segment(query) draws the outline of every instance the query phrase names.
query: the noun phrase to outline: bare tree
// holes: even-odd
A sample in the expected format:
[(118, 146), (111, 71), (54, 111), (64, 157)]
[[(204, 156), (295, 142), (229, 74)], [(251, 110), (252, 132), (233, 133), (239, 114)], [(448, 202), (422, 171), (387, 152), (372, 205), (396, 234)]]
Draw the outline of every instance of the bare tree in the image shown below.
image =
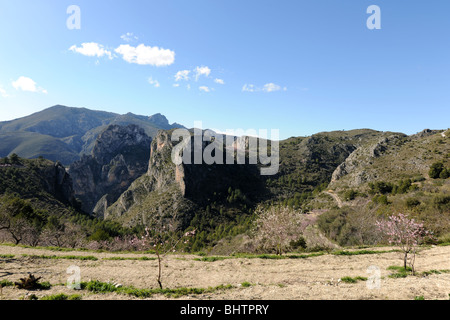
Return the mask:
[(163, 261), (169, 253), (175, 252), (177, 247), (180, 243), (189, 241), (188, 238), (195, 235), (195, 230), (183, 233), (179, 232), (179, 221), (176, 215), (172, 216), (164, 216), (160, 210), (158, 215), (153, 215), (149, 218), (148, 225), (145, 229), (145, 233), (141, 239), (142, 244), (145, 248), (153, 250), (157, 256), (158, 264), (158, 270), (157, 281), (160, 288), (163, 289), (162, 280), (162, 273)]

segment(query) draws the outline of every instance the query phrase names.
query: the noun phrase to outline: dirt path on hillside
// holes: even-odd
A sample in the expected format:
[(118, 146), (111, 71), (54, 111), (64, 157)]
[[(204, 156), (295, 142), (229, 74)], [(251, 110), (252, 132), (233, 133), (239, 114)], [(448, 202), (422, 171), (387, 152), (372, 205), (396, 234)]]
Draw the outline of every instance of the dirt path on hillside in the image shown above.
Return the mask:
[[(199, 256), (185, 255), (176, 255), (168, 257), (164, 263), (163, 276), (163, 284), (169, 288), (191, 287), (205, 288), (231, 284), (233, 289), (206, 294), (185, 296), (181, 299), (246, 299), (266, 300), (341, 299), (403, 299), (410, 300), (422, 295), (427, 299), (449, 299), (450, 289), (450, 273), (433, 274), (428, 276), (412, 276), (394, 279), (387, 276), (392, 273), (387, 268), (393, 265), (401, 266), (402, 261), (401, 252), (347, 256), (327, 255), (302, 259), (289, 259), (277, 260), (237, 258), (208, 262), (193, 260)], [(39, 297), (62, 292), (68, 294), (80, 293), (83, 299), (130, 299), (130, 296), (113, 294), (95, 295), (85, 291), (77, 292), (68, 289), (64, 286), (69, 276), (66, 272), (69, 266), (76, 265), (81, 269), (81, 281), (96, 280), (105, 282), (109, 281), (139, 288), (156, 288), (157, 261), (123, 260), (103, 260), (112, 257), (139, 257), (143, 255), (82, 252), (58, 252), (0, 245), (0, 255), (15, 255), (11, 258), (0, 258), (0, 280), (17, 281), (31, 272), (54, 285), (49, 291), (32, 292)], [(418, 272), (433, 270), (450, 270), (450, 246), (423, 249), (417, 257), (416, 266)], [(378, 270), (381, 276), (379, 288), (368, 288), (366, 280), (351, 284), (341, 281), (341, 277), (370, 277), (376, 274), (371, 270)], [(64, 260), (36, 258), (24, 255), (65, 255), (95, 256), (98, 261)], [(11, 287), (4, 287), (1, 299), (19, 299), (31, 293)], [(151, 299), (168, 299), (159, 294)], [(241, 286), (245, 282), (251, 286)]]
[(323, 193), (328, 195), (332, 197), (333, 197), (333, 198), (336, 202), (339, 208), (342, 208), (343, 207), (343, 203), (342, 201), (337, 194), (333, 193), (335, 192), (331, 190), (327, 191), (324, 191)]

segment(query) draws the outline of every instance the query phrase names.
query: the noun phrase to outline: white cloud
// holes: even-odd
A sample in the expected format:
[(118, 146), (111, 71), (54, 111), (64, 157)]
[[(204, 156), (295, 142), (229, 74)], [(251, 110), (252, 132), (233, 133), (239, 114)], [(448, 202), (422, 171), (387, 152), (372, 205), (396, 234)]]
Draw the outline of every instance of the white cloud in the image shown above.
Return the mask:
[(201, 86), (200, 85), (199, 90), (205, 92), (210, 92), (211, 91), (209, 87), (205, 86)]
[(213, 81), (218, 84), (224, 85), (225, 83), (223, 79), (219, 79), (217, 78)]
[(181, 85), (177, 83), (176, 83), (172, 85), (174, 86), (172, 87), (179, 87)]
[(120, 38), (125, 41), (128, 42), (130, 42), (138, 40), (138, 37), (133, 34), (134, 33), (127, 32), (127, 33), (121, 36)]
[(272, 83), (267, 83), (269, 84), (266, 84), (261, 88), (254, 86), (256, 85), (250, 84), (245, 84), (242, 89), (243, 92), (257, 92), (261, 91), (269, 93), (272, 92), (283, 90), (283, 91), (287, 91), (287, 87), (282, 87), (276, 84)]
[(253, 92), (257, 91), (257, 88), (252, 84), (245, 84), (242, 89), (243, 92)]
[(267, 83), (269, 84), (265, 84), (262, 90), (266, 92), (271, 92), (280, 91), (281, 89), (281, 87), (280, 86), (273, 83)]
[(0, 88), (0, 96), (4, 98), (10, 97), (9, 96), (5, 90), (1, 87)]
[(175, 81), (179, 81), (182, 80), (188, 81), (189, 80), (189, 76), (190, 72), (189, 70), (181, 70), (183, 71), (178, 71), (175, 75)]
[(151, 77), (148, 78), (148, 83), (152, 85), (156, 88), (159, 88), (160, 86), (160, 85), (159, 81), (155, 80)]
[(205, 66), (199, 67), (197, 66), (194, 71), (195, 73), (195, 78), (197, 82), (200, 76), (204, 76), (208, 77), (210, 75), (211, 71), (211, 69), (209, 67)]
[(13, 87), (17, 90), (19, 90), (31, 92), (41, 93), (48, 94), (47, 90), (44, 89), (36, 86), (36, 82), (32, 80), (33, 79), (26, 77), (22, 76), (17, 79), (17, 80), (12, 82)]
[(124, 60), (130, 63), (135, 63), (141, 65), (163, 66), (167, 66), (173, 64), (175, 59), (175, 52), (170, 50), (157, 47), (145, 46), (143, 43), (136, 47), (131, 46), (127, 44), (128, 45), (121, 45), (115, 49), (115, 52), (121, 55)]
[(76, 47), (78, 46), (74, 45), (68, 49), (72, 51), (86, 56), (93, 57), (101, 57), (106, 56), (110, 59), (112, 59), (112, 55), (111, 51), (107, 50), (101, 45), (97, 43), (91, 42), (89, 43), (82, 43), (81, 47)]

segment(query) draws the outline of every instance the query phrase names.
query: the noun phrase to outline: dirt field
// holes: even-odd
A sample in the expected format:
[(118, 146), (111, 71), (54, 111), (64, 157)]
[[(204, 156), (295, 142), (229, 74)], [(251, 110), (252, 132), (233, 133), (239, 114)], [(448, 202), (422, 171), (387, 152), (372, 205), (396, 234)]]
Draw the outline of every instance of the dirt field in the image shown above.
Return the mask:
[[(427, 299), (449, 300), (450, 290), (450, 273), (390, 278), (391, 270), (386, 270), (390, 266), (401, 266), (403, 256), (398, 252), (387, 253), (346, 256), (328, 254), (304, 259), (287, 259), (279, 260), (235, 258), (210, 262), (193, 260), (199, 256), (185, 255), (176, 255), (167, 257), (163, 271), (163, 284), (168, 288), (190, 287), (205, 288), (221, 285), (233, 285), (232, 289), (195, 295), (183, 296), (180, 299), (279, 300), (328, 300), (343, 299), (412, 300), (419, 295)], [(156, 288), (157, 261), (125, 260), (103, 260), (112, 257), (140, 257), (144, 255), (85, 252), (61, 252), (0, 245), (0, 276), (0, 280), (16, 281), (30, 273), (42, 277), (42, 281), (48, 281), (54, 286), (49, 290), (28, 292), (14, 287), (4, 287), (0, 299), (20, 299), (34, 293), (38, 298), (59, 293), (72, 294), (81, 294), (83, 300), (132, 299), (128, 295), (112, 293), (104, 294), (94, 294), (84, 290), (78, 291), (68, 289), (65, 285), (69, 276), (66, 271), (69, 266), (76, 265), (81, 269), (81, 281), (97, 280), (105, 282), (111, 281), (126, 286), (133, 286), (137, 288)], [(433, 270), (450, 270), (450, 246), (421, 249), (416, 259), (416, 268), (418, 273)], [(340, 280), (343, 277), (370, 277), (375, 274), (367, 272), (370, 266), (375, 266), (381, 273), (380, 287), (369, 289), (366, 280), (355, 283), (346, 283)], [(48, 259), (23, 256), (28, 255), (65, 256), (70, 255), (98, 257), (98, 261), (80, 260)], [(152, 299), (162, 300), (168, 298), (162, 295), (153, 295)], [(378, 248), (375, 250), (392, 250), (392, 248)], [(10, 258), (4, 255), (15, 255)], [(246, 282), (251, 284), (242, 286)]]

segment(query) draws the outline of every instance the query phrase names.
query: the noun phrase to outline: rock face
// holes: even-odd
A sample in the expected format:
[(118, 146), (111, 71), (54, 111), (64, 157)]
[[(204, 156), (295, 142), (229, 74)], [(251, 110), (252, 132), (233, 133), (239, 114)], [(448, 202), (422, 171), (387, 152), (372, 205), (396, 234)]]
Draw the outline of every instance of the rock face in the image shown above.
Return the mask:
[(54, 166), (49, 166), (43, 169), (42, 175), (44, 179), (43, 180), (45, 184), (44, 189), (49, 193), (53, 195), (58, 199), (65, 203), (75, 206), (77, 205), (71, 177), (66, 171), (65, 167), (64, 167), (59, 163), (55, 163)]
[(336, 168), (332, 175), (331, 182), (331, 186), (340, 179), (345, 176), (350, 187), (356, 187), (366, 182), (371, 181), (377, 178), (376, 174), (363, 169), (371, 166), (373, 160), (383, 155), (391, 145), (395, 145), (397, 143), (401, 143), (402, 138), (407, 136), (403, 134), (388, 133), (373, 142), (365, 144), (359, 147), (349, 155), (345, 161)]
[[(188, 226), (195, 213), (196, 209), (206, 206), (211, 200), (214, 194), (226, 194), (228, 188), (244, 190), (249, 197), (257, 198), (265, 192), (264, 182), (260, 177), (260, 171), (256, 165), (224, 165), (188, 164), (184, 163), (177, 165), (172, 162), (172, 150), (176, 144), (171, 141), (170, 131), (161, 130), (153, 141), (151, 147), (151, 154), (147, 173), (132, 184), (128, 190), (121, 195), (117, 202), (108, 208), (105, 213), (105, 219), (112, 219), (120, 222), (127, 226), (135, 226), (141, 224), (146, 224), (150, 217), (157, 215), (174, 215), (178, 217), (180, 224), (184, 227)], [(209, 144), (203, 143), (203, 150)], [(195, 138), (191, 137), (191, 142)]]
[(135, 125), (123, 126), (115, 125), (111, 125), (100, 134), (96, 141), (93, 149), (91, 155), (82, 157), (81, 159), (70, 166), (69, 171), (72, 178), (76, 197), (82, 202), (82, 209), (88, 213), (94, 213), (97, 217), (102, 217), (105, 209), (109, 204), (114, 203), (117, 199), (131, 184), (136, 179), (146, 172), (148, 164), (150, 153), (151, 138), (147, 136), (143, 129)]

